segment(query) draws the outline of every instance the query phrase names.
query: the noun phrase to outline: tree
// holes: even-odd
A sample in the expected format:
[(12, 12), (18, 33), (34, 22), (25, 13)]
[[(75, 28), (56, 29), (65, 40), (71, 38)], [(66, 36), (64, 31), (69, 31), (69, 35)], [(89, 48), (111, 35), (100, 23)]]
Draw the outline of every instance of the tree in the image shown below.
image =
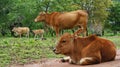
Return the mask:
[(117, 35), (117, 31), (120, 31), (120, 2), (118, 1), (114, 1), (112, 7), (111, 5), (110, 13), (108, 19), (109, 20), (109, 24), (115, 36), (116, 33)]
[[(108, 11), (107, 11), (111, 3), (111, 0), (103, 0), (105, 1), (97, 0), (3, 0), (5, 1), (0, 1), (0, 7), (2, 10), (0, 12), (1, 13), (0, 16), (0, 25), (1, 25), (0, 27), (9, 27), (9, 24), (16, 23), (16, 22), (21, 23), (24, 25), (22, 26), (27, 26), (31, 28), (32, 29), (44, 28), (43, 24), (41, 23), (34, 23), (35, 16), (36, 17), (39, 13), (39, 12), (43, 11), (47, 11), (49, 13), (56, 11), (60, 12), (64, 12), (76, 10), (83, 9), (83, 10), (87, 10), (89, 14), (89, 19), (88, 26), (90, 27), (90, 24), (93, 24), (93, 26), (98, 25), (103, 27), (104, 25), (104, 23), (108, 15)], [(99, 30), (95, 30), (93, 27), (94, 31), (98, 31)], [(52, 31), (51, 29), (48, 30)], [(90, 29), (92, 28), (88, 28)]]
[(7, 24), (9, 23), (8, 18), (8, 16), (7, 16), (9, 13), (11, 9), (10, 5), (11, 1), (9, 0), (2, 0), (4, 1), (0, 0), (0, 33), (3, 35), (5, 35), (8, 30), (7, 29)]
[[(112, 4), (112, 1), (111, 0), (103, 0), (102, 2), (101, 0), (90, 0), (88, 1), (88, 0), (81, 0), (80, 6), (81, 5), (82, 9), (84, 9), (88, 11), (89, 14), (89, 22), (88, 22), (89, 29), (92, 29), (93, 30), (93, 34), (95, 32), (96, 34), (99, 34), (102, 35), (102, 31), (104, 29), (104, 25), (109, 13), (108, 10), (110, 6)], [(102, 30), (98, 30), (99, 29), (99, 27), (96, 27), (97, 24), (98, 26), (102, 26), (102, 29), (100, 28)], [(95, 29), (95, 27), (98, 28), (98, 29)]]

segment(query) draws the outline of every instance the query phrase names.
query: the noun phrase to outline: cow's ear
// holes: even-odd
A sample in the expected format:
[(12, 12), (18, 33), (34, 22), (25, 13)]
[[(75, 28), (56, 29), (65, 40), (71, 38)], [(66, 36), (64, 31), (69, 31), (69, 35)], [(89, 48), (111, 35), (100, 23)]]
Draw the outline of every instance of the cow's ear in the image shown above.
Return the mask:
[(43, 15), (47, 13), (44, 12), (40, 12), (39, 15)]
[(15, 29), (18, 27), (13, 27)]
[(39, 12), (39, 16), (41, 13), (43, 12)]
[(90, 35), (89, 38), (91, 40), (95, 40), (97, 36), (94, 34), (92, 35)]
[(75, 34), (74, 34), (72, 35), (71, 35), (73, 39), (75, 39), (79, 36)]

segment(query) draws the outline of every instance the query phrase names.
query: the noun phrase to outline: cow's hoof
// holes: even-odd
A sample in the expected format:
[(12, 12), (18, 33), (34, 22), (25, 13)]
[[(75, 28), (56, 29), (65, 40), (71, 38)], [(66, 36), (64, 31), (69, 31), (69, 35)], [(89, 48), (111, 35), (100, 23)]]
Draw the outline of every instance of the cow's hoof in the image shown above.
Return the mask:
[(70, 64), (76, 64), (75, 61), (74, 62), (71, 58), (69, 61)]
[(66, 62), (66, 60), (62, 58), (61, 61), (62, 62)]
[(71, 64), (75, 64), (75, 63), (71, 61), (72, 62), (68, 62)]
[(46, 38), (41, 38), (41, 40), (46, 40)]
[(36, 42), (38, 39), (35, 39)]
[(69, 60), (67, 60), (63, 58), (62, 57), (61, 62), (69, 62)]

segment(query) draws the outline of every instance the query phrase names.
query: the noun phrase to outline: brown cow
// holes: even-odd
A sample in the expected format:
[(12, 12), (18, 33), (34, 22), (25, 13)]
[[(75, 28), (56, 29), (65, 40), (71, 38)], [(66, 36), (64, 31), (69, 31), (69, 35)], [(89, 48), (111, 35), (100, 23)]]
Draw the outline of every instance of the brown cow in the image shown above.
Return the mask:
[(11, 30), (20, 36), (20, 39), (22, 34), (26, 34), (26, 37), (30, 38), (29, 37), (29, 31), (31, 30), (27, 27), (15, 27)]
[(32, 31), (34, 34), (34, 39), (37, 38), (37, 35), (41, 36), (41, 38), (43, 38), (44, 30), (45, 29), (39, 29), (35, 30), (32, 30)]
[(88, 15), (86, 11), (82, 10), (77, 10), (75, 11), (62, 13), (58, 12), (54, 12), (50, 14), (42, 12), (40, 12), (40, 14), (35, 18), (35, 22), (42, 21), (46, 23), (46, 24), (50, 26), (55, 30), (56, 34), (57, 37), (59, 35), (59, 31), (63, 29), (70, 29), (77, 26), (82, 28), (83, 30), (84, 36), (86, 36), (86, 28), (87, 30), (86, 26), (87, 28)]
[(116, 55), (116, 49), (114, 44), (112, 44), (114, 43), (106, 39), (101, 38), (95, 35), (93, 35), (86, 37), (85, 38), (76, 36), (77, 37), (72, 37), (74, 36), (68, 33), (66, 33), (62, 35), (56, 47), (53, 51), (57, 54), (62, 54), (70, 57), (69, 62), (71, 63), (83, 65), (95, 64), (103, 62), (110, 61), (114, 60)]

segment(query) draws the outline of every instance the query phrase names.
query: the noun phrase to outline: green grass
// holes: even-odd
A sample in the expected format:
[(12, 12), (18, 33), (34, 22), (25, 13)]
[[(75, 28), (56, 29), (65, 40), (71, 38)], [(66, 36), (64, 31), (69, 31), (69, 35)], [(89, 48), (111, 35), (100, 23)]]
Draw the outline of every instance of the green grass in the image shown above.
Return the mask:
[[(36, 40), (36, 41), (32, 38), (29, 39), (25, 38), (14, 38), (10, 37), (8, 38), (0, 38), (0, 67), (5, 67), (10, 64), (22, 64), (34, 61), (35, 60), (43, 58), (58, 58), (62, 56), (63, 55), (55, 55), (52, 51), (52, 50), (55, 45), (55, 38), (47, 38), (47, 40)], [(104, 35), (104, 38), (106, 38), (112, 41), (116, 44), (117, 49), (120, 49), (120, 36), (116, 36), (106, 37)]]
[(29, 39), (25, 38), (20, 38), (22, 39), (18, 38), (0, 38), (0, 67), (3, 67), (8, 64), (14, 64), (12, 63), (17, 64), (22, 64), (33, 61), (34, 60), (44, 58), (54, 58), (52, 57), (56, 58), (61, 56), (59, 56), (55, 55), (52, 51), (53, 47), (55, 43), (55, 39), (51, 38), (47, 38), (47, 40), (36, 40), (36, 41), (32, 38)]
[(113, 42), (116, 46), (117, 49), (120, 49), (120, 36), (111, 36), (109, 37), (108, 35), (107, 37), (103, 37), (112, 41), (113, 41)]

